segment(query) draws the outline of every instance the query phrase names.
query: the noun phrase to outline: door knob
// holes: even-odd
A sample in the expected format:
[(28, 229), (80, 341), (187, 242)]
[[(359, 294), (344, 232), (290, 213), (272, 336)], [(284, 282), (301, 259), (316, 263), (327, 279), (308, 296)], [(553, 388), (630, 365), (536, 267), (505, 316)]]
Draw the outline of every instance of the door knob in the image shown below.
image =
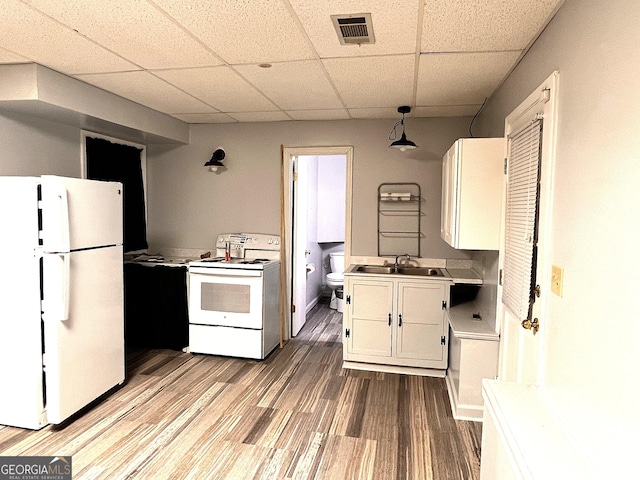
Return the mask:
[(539, 328), (539, 320), (536, 318), (532, 319), (534, 320), (526, 319), (521, 322), (521, 325), (524, 329), (531, 330), (534, 335), (538, 332)]

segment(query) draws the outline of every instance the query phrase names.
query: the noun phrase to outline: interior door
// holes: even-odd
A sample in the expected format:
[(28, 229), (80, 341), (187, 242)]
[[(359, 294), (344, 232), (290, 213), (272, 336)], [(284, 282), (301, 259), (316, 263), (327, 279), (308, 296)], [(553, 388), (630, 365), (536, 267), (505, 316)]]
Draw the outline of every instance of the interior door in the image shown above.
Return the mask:
[[(537, 382), (540, 371), (540, 355), (546, 332), (545, 323), (546, 304), (551, 290), (551, 253), (547, 247), (551, 234), (551, 210), (553, 190), (553, 174), (555, 158), (555, 142), (557, 118), (557, 87), (558, 75), (555, 71), (522, 103), (505, 119), (505, 130), (507, 137), (513, 135), (527, 125), (543, 120), (539, 143), (539, 180), (537, 206), (537, 229), (533, 262), (535, 275), (532, 284), (539, 287), (529, 316), (531, 320), (538, 320), (539, 330), (523, 328), (523, 318), (516, 317), (501, 301), (498, 306), (498, 317), (501, 328), (501, 338), (498, 376), (500, 380), (532, 384)], [(500, 256), (500, 270), (504, 272), (505, 244), (504, 221)], [(512, 146), (509, 141), (507, 156), (511, 162)], [(498, 298), (502, 298), (504, 286), (498, 286)]]
[(503, 276), (504, 282), (501, 298), (503, 315), (502, 319), (504, 340), (511, 349), (509, 364), (505, 366), (505, 380), (527, 383), (536, 383), (538, 369), (539, 339), (538, 330), (540, 321), (538, 295), (533, 292), (540, 291), (537, 287), (537, 272), (544, 267), (538, 262), (539, 234), (539, 191), (541, 158), (538, 146), (542, 124), (538, 120), (526, 125), (508, 141), (508, 170), (506, 192), (506, 205)]
[(292, 336), (296, 336), (300, 331), (306, 322), (307, 295), (306, 268), (306, 255), (305, 251), (307, 242), (308, 205), (306, 193), (306, 186), (308, 179), (307, 162), (300, 161), (300, 157), (294, 157), (294, 170), (296, 179), (294, 183), (293, 226), (293, 263), (292, 267), (293, 277), (293, 304), (296, 308), (292, 313)]
[[(47, 418), (50, 423), (59, 423), (116, 385), (123, 382), (125, 377), (124, 354), (123, 289), (122, 260), (123, 252), (122, 245), (113, 247), (83, 250), (66, 254), (44, 254), (43, 283), (44, 355), (47, 405)], [(59, 313), (66, 309), (61, 304), (66, 302), (68, 306), (68, 319)]]

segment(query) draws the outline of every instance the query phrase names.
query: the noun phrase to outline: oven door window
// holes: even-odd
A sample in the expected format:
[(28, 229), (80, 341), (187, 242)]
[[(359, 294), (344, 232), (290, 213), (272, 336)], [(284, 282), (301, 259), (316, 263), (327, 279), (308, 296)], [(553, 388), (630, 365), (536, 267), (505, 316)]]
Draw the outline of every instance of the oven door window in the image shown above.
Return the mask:
[(251, 314), (251, 285), (238, 285), (222, 283), (212, 283), (204, 282), (200, 284), (201, 290), (201, 309), (206, 311)]
[(190, 274), (190, 288), (189, 309), (190, 323), (208, 325), (212, 325), (258, 329), (262, 329), (262, 316), (263, 304), (262, 300), (263, 280), (261, 273), (231, 275), (225, 271), (225, 274), (216, 275), (212, 274)]

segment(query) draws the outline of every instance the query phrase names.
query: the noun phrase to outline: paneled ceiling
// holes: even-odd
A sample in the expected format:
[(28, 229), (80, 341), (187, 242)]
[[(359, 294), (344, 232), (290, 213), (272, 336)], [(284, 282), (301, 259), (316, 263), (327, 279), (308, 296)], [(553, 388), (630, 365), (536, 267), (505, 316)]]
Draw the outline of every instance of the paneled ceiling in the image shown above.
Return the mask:
[[(397, 106), (410, 105), (414, 117), (473, 115), (505, 78), (558, 9), (562, 0), (4, 0), (0, 4), (0, 64), (35, 62), (192, 124), (293, 120), (325, 120), (359, 118), (398, 118)], [(375, 44), (341, 45), (330, 15), (370, 13)]]

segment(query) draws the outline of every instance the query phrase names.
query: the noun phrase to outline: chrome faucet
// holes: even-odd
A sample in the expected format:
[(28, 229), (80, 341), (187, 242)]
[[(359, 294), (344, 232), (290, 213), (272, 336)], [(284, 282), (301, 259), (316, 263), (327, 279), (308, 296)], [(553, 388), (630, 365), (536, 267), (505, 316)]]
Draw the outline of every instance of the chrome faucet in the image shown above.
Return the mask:
[(409, 263), (411, 260), (411, 258), (409, 254), (405, 254), (401, 255), (397, 255), (395, 258), (394, 267), (396, 269), (398, 269), (400, 265), (399, 260), (400, 257), (405, 257), (406, 259), (406, 260), (405, 264), (409, 264)]

